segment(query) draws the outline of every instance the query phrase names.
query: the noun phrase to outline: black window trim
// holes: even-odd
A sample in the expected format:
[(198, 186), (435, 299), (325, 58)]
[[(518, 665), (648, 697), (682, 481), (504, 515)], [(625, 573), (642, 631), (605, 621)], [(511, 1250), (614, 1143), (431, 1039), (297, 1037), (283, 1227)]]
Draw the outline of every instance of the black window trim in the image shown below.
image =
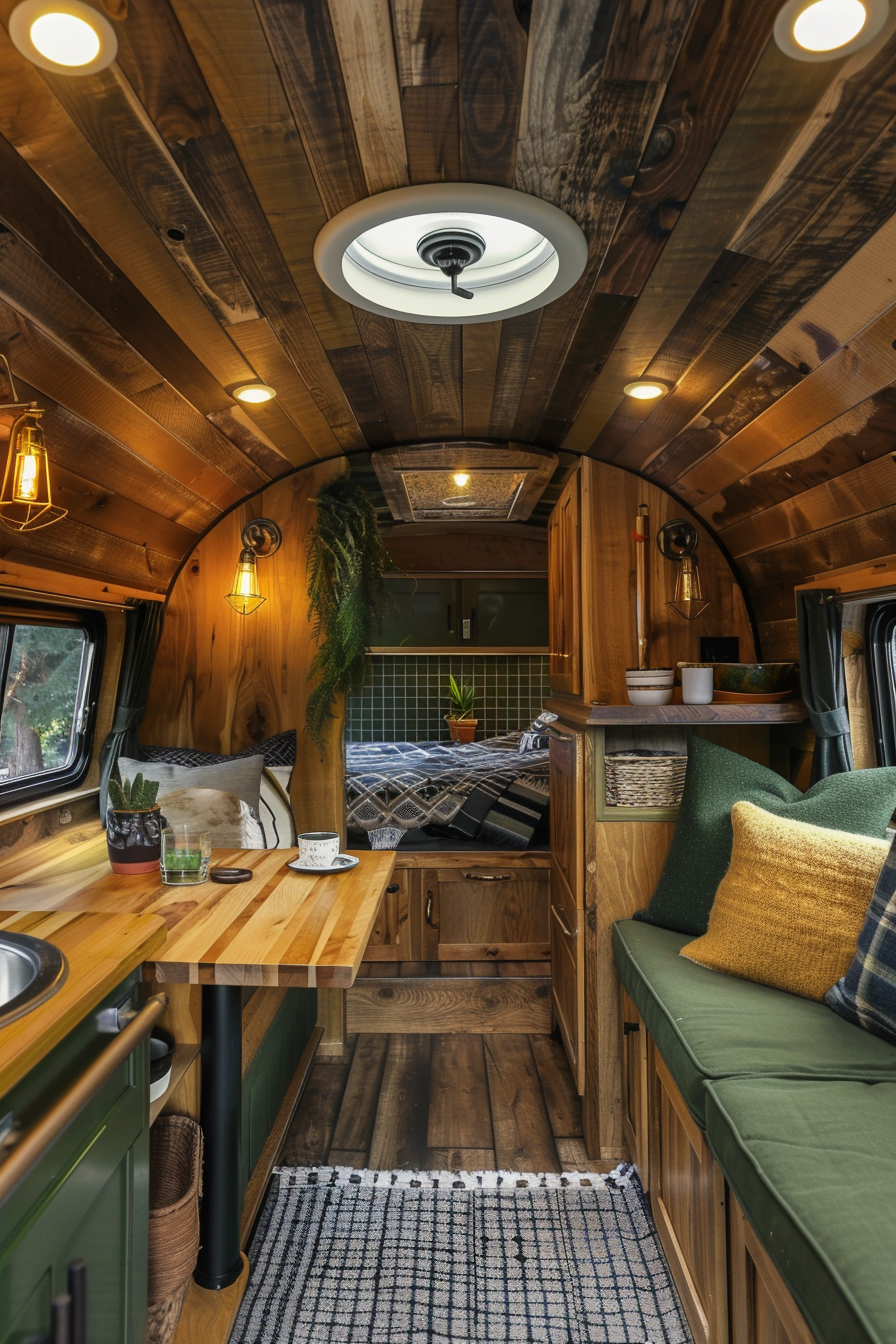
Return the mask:
[[(98, 699), (106, 644), (106, 618), (96, 611), (67, 606), (56, 608), (11, 600), (0, 603), (0, 626), (6, 627), (12, 624), (57, 626), (66, 625), (83, 629), (88, 636), (86, 654), (90, 664), (80, 700), (77, 753), (66, 767), (6, 782), (0, 780), (0, 811), (27, 801), (48, 799), (59, 793), (71, 791), (84, 781), (91, 765)], [(0, 694), (4, 694), (12, 643), (4, 631), (0, 644)]]
[(868, 679), (877, 761), (880, 766), (896, 766), (896, 662), (894, 658), (894, 637), (896, 633), (896, 599), (892, 598), (869, 607), (866, 618), (865, 635)]

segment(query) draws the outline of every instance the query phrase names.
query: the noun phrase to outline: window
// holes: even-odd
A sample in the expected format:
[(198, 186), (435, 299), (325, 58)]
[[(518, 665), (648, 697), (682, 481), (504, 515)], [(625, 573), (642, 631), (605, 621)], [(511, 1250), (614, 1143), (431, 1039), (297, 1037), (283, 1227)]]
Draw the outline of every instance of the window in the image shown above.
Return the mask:
[(0, 806), (75, 786), (84, 778), (90, 761), (96, 694), (104, 641), (104, 621), (95, 615), (5, 607), (0, 612)]
[(869, 608), (866, 624), (866, 641), (868, 673), (878, 764), (882, 766), (896, 765), (896, 601), (891, 600)]

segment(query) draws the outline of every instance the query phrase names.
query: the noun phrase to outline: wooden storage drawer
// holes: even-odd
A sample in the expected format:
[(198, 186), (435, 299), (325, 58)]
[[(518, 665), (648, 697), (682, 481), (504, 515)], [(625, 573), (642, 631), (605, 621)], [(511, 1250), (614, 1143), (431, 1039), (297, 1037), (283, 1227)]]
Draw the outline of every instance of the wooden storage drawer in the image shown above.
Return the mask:
[(549, 898), (549, 873), (547, 869), (471, 865), (458, 868), (423, 870), (422, 881), (424, 959), (442, 961), (477, 961), (496, 960), (529, 961), (547, 960), (550, 955)]
[(366, 962), (396, 962), (413, 959), (410, 943), (410, 893), (411, 873), (406, 870), (396, 870), (390, 883), (386, 888), (377, 918), (362, 960)]
[(577, 1088), (581, 1095), (584, 1090), (584, 984), (582, 912), (576, 909), (574, 899), (558, 869), (553, 866), (551, 876), (551, 958), (552, 992), (554, 1012)]

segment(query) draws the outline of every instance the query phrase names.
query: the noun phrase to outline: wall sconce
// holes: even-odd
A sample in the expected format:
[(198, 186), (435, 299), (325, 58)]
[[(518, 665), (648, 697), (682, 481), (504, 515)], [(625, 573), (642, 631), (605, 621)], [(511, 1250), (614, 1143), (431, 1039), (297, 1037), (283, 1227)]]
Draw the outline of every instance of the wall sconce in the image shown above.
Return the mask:
[(697, 619), (711, 604), (703, 598), (696, 556), (698, 534), (695, 525), (684, 519), (674, 519), (663, 525), (657, 532), (657, 546), (664, 557), (679, 564), (673, 600), (665, 604), (688, 622)]
[(242, 545), (231, 590), (225, 598), (239, 615), (247, 615), (258, 609), (267, 599), (260, 593), (257, 571), (258, 558), (267, 558), (278, 550), (282, 541), (282, 534), (278, 525), (268, 518), (255, 518), (244, 527), (241, 534)]
[(36, 402), (20, 403), (6, 356), (0, 355), (0, 362), (4, 367), (14, 401), (0, 406), (0, 410), (17, 410), (23, 412), (15, 420), (10, 431), (8, 451), (0, 498), (0, 523), (11, 530), (20, 532), (36, 530), (65, 518), (67, 510), (53, 504), (45, 439), (39, 421), (44, 412)]

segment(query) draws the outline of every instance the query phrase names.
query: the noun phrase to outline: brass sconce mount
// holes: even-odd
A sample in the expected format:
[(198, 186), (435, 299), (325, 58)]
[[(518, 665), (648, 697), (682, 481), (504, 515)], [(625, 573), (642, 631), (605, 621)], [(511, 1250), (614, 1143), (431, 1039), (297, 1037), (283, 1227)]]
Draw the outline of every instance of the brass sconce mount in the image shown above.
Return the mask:
[(673, 600), (665, 604), (685, 620), (695, 620), (711, 605), (703, 597), (696, 556), (699, 537), (696, 527), (688, 519), (678, 518), (669, 521), (657, 530), (657, 547), (666, 559), (679, 564)]

